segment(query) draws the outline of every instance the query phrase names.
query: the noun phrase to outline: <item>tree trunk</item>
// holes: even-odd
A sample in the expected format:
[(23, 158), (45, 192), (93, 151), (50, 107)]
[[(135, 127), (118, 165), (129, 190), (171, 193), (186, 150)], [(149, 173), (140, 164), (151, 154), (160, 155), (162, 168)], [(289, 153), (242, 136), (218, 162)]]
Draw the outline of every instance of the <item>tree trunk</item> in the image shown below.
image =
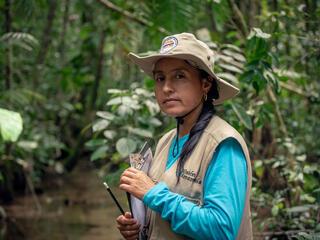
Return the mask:
[(256, 27), (259, 25), (258, 20), (254, 17), (258, 15), (259, 15), (260, 11), (260, 1), (256, 0), (250, 0), (248, 8), (250, 9), (250, 11), (244, 10), (246, 11), (242, 13), (248, 12), (247, 23), (249, 28)]
[(34, 75), (33, 82), (33, 90), (35, 90), (39, 83), (41, 76), (43, 68), (42, 66), (44, 63), (48, 50), (49, 46), (51, 42), (51, 38), (52, 28), (55, 16), (55, 12), (57, 5), (57, 1), (55, 0), (48, 0), (49, 3), (48, 8), (47, 20), (43, 30), (43, 34), (41, 42), (40, 49), (37, 56), (34, 68), (34, 72), (33, 77)]
[[(5, 74), (6, 86), (6, 90), (10, 90), (12, 87), (13, 80), (12, 71), (12, 50), (10, 40), (10, 38), (7, 39), (8, 43), (6, 49), (6, 67)], [(5, 6), (4, 11), (5, 11), (6, 27), (6, 33), (10, 33), (11, 31), (11, 19), (10, 8), (11, 10), (10, 0), (6, 0), (5, 2)]]
[[(60, 42), (58, 50), (60, 55), (60, 65), (61, 69), (64, 68), (65, 64), (65, 41), (67, 33), (68, 22), (69, 18), (69, 14), (70, 0), (65, 0), (64, 12), (62, 29), (60, 38)], [(62, 93), (62, 91), (61, 86), (62, 86), (61, 82), (62, 76), (59, 77), (58, 93), (59, 97)]]
[(67, 30), (68, 24), (69, 12), (70, 0), (65, 0), (64, 12), (63, 21), (61, 36), (61, 39), (59, 47), (59, 51), (60, 55), (61, 65), (64, 65), (65, 59), (65, 42)]
[(207, 0), (206, 5), (206, 9), (209, 17), (209, 21), (211, 26), (212, 31), (214, 31), (215, 33), (219, 33), (218, 32), (215, 21), (213, 11), (213, 3), (214, 5), (213, 1), (208, 2)]
[(105, 29), (104, 29), (101, 34), (101, 37), (98, 50), (98, 56), (97, 71), (94, 84), (92, 90), (90, 105), (89, 109), (88, 109), (89, 111), (93, 108), (97, 98), (100, 81), (102, 75), (103, 65), (104, 53), (103, 53), (105, 42), (106, 34), (107, 30)]

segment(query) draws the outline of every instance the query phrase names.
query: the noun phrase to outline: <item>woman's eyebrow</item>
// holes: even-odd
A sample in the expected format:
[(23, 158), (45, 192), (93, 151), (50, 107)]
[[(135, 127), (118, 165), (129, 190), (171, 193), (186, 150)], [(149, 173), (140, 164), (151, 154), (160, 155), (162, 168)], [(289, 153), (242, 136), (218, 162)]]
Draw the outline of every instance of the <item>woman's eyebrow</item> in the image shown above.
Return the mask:
[[(169, 71), (170, 72), (183, 71), (181, 70), (185, 71), (189, 71), (187, 69), (183, 67), (178, 67), (180, 68), (176, 68)], [(162, 73), (165, 71), (159, 70), (154, 70), (152, 71), (154, 76), (156, 74), (158, 73)]]

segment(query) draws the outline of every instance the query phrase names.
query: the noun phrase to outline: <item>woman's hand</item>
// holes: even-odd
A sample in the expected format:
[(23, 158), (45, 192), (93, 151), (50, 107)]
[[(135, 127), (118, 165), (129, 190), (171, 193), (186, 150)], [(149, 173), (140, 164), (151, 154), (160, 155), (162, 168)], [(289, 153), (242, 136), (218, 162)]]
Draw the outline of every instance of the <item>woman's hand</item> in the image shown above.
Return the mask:
[(118, 224), (118, 228), (123, 237), (127, 240), (135, 240), (139, 237), (140, 225), (137, 221), (136, 219), (132, 218), (131, 214), (128, 212), (127, 211), (123, 217), (123, 215), (119, 216), (116, 220)]
[(148, 191), (155, 185), (151, 178), (149, 177), (142, 171), (137, 170), (133, 168), (127, 168), (123, 173), (120, 178), (120, 189), (128, 192), (134, 196), (141, 200)]

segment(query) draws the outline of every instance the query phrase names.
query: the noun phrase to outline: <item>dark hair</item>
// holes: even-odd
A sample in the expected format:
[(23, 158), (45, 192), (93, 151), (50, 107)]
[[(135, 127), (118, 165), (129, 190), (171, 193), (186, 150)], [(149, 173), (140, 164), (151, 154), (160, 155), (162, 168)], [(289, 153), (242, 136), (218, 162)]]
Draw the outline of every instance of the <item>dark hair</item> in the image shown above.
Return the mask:
[(202, 110), (198, 118), (196, 124), (192, 128), (190, 132), (189, 138), (183, 146), (179, 159), (178, 165), (176, 171), (178, 178), (177, 184), (179, 182), (180, 178), (184, 165), (186, 161), (189, 157), (199, 141), (200, 137), (201, 137), (204, 130), (206, 128), (216, 111), (212, 103), (212, 99), (218, 99), (219, 95), (217, 83), (206, 71), (199, 69), (199, 73), (200, 81), (206, 79), (212, 83), (212, 85), (207, 95), (207, 100), (204, 102)]

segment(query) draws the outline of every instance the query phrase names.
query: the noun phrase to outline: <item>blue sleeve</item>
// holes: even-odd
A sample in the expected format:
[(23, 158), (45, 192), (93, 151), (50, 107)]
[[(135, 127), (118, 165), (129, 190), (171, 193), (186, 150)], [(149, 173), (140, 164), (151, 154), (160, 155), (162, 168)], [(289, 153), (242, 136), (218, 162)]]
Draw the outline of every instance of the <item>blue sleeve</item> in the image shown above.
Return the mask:
[(234, 138), (229, 138), (220, 143), (214, 154), (205, 177), (204, 186), (204, 196), (203, 201), (204, 205), (200, 207), (191, 202), (187, 201), (184, 196), (170, 191), (164, 182), (158, 184), (149, 190), (142, 200), (149, 208), (161, 215), (165, 219), (171, 222), (172, 230), (177, 233), (186, 235), (194, 239), (235, 239), (239, 228), (244, 207), (247, 181), (247, 173), (246, 160), (240, 145)]

